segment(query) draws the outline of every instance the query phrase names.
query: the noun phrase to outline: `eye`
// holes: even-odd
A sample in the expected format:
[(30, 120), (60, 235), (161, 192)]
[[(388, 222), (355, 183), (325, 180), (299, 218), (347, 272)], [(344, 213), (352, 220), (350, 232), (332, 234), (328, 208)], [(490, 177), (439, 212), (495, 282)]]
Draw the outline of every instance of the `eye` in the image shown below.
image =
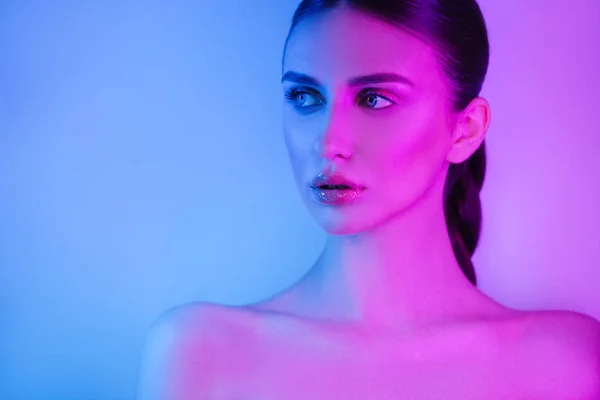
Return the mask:
[(284, 96), (289, 100), (296, 106), (300, 108), (304, 108), (323, 104), (323, 103), (313, 91), (308, 89), (292, 88)]
[(359, 104), (364, 106), (370, 109), (385, 109), (395, 104), (397, 104), (386, 97), (378, 93), (374, 92), (366, 92), (360, 100)]

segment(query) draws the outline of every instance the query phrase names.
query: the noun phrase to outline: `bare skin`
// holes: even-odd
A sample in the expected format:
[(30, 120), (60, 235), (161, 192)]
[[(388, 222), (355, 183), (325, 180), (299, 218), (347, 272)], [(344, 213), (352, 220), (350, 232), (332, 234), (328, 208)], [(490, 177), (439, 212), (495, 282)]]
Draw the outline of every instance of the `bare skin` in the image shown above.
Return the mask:
[[(500, 305), (474, 287), (462, 273), (454, 255), (444, 217), (442, 193), (449, 164), (465, 161), (483, 142), (490, 122), (489, 103), (476, 97), (464, 111), (456, 112), (450, 108), (451, 89), (431, 45), (396, 27), (344, 8), (303, 20), (290, 36), (283, 62), (284, 113), (283, 130), (300, 196), (315, 221), (329, 234), (322, 254), (302, 280), (273, 298), (240, 308), (198, 304), (174, 310), (161, 319), (152, 331), (143, 364), (138, 399), (270, 400), (275, 399), (488, 399), (592, 399), (600, 393), (600, 324), (588, 316), (566, 312), (520, 312)], [(342, 206), (323, 205), (316, 200), (309, 183), (321, 171), (336, 171), (367, 188), (358, 200)], [(364, 82), (357, 84), (353, 77), (394, 72), (412, 82)], [(298, 75), (288, 75), (289, 71), (313, 77), (316, 83), (298, 82)]]
[(489, 319), (453, 320), (407, 332), (373, 331), (358, 324), (342, 323), (256, 310), (246, 307), (236, 308), (203, 303), (195, 303), (172, 310), (161, 318), (152, 332), (144, 359), (137, 399), (275, 400), (284, 399), (433, 399), (456, 400), (483, 399), (562, 400), (566, 399), (591, 400), (599, 398), (600, 332), (597, 321), (578, 313), (564, 312), (523, 312)]

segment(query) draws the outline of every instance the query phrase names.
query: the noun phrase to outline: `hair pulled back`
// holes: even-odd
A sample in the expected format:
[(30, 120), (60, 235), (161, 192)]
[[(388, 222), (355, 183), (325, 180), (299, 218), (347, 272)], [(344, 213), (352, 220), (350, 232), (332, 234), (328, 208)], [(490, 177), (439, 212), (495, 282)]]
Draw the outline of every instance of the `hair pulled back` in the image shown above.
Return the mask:
[[(290, 34), (296, 25), (307, 17), (332, 9), (345, 6), (414, 33), (426, 40), (433, 46), (452, 90), (451, 105), (456, 112), (464, 110), (469, 103), (479, 95), (487, 72), (489, 57), (489, 45), (486, 25), (480, 8), (475, 0), (302, 0), (294, 14), (290, 30)], [(476, 285), (476, 275), (471, 258), (477, 246), (480, 234), (482, 217), (481, 212), (480, 191), (483, 185), (486, 166), (485, 141), (465, 162), (450, 165), (444, 188), (444, 212), (449, 235), (456, 258), (463, 272), (472, 284)]]

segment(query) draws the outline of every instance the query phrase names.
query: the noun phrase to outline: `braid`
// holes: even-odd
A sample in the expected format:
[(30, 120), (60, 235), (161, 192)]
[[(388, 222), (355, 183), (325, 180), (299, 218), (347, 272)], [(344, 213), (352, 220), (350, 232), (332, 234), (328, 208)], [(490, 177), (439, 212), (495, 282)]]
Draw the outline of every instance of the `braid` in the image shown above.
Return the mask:
[(476, 275), (471, 259), (479, 240), (481, 225), (481, 204), (479, 194), (483, 184), (486, 166), (485, 141), (467, 160), (459, 164), (451, 164), (448, 173), (444, 190), (444, 207), (446, 222), (454, 253), (463, 272), (472, 284), (476, 285)]

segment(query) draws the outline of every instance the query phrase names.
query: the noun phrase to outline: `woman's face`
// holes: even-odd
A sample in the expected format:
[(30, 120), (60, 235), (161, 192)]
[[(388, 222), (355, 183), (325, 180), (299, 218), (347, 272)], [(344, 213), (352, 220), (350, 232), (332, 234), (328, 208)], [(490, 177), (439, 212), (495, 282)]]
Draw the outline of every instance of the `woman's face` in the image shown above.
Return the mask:
[[(450, 111), (450, 91), (432, 48), (401, 29), (348, 9), (338, 9), (306, 18), (295, 27), (289, 39), (283, 61), (283, 80), (284, 100), (283, 125), (286, 144), (301, 197), (318, 224), (331, 234), (351, 234), (360, 232), (387, 221), (416, 203), (434, 184), (444, 180), (448, 164), (446, 157), (452, 145), (453, 115)], [(339, 174), (362, 187), (357, 191), (338, 191), (313, 189), (313, 179), (321, 172)]]

